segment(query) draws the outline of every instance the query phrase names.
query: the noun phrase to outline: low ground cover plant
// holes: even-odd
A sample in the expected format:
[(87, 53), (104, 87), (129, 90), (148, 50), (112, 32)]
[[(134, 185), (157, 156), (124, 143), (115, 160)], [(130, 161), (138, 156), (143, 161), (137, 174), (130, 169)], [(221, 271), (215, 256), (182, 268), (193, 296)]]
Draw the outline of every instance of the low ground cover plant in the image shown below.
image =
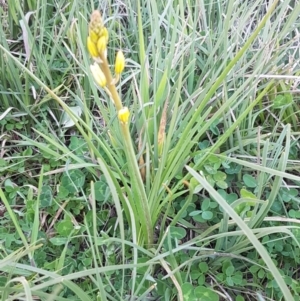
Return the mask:
[(0, 223), (0, 300), (199, 300), (203, 301), (300, 300), (300, 287), (298, 274), (300, 233), (299, 222), (299, 86), (300, 80), (299, 19), (300, 5), (298, 1), (179, 1), (95, 2), (65, 1), (19, 1), (1, 3), (0, 68), (0, 140)]

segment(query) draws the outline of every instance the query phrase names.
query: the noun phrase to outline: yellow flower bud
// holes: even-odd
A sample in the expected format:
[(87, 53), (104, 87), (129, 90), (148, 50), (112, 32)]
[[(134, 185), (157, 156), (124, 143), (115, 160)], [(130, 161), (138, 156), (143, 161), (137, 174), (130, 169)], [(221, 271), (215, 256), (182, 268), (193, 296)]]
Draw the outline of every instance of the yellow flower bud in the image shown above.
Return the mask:
[(123, 52), (120, 50), (119, 50), (116, 56), (115, 65), (115, 73), (118, 74), (122, 73), (124, 69), (125, 65), (125, 60)]
[(99, 53), (101, 53), (105, 51), (106, 49), (107, 43), (106, 38), (105, 36), (101, 36), (98, 40), (97, 45), (97, 49)]
[(121, 121), (123, 123), (127, 123), (129, 119), (130, 113), (128, 108), (126, 107), (124, 107), (118, 111), (118, 117), (119, 121)]
[(90, 67), (92, 74), (94, 78), (94, 79), (99, 86), (102, 87), (106, 86), (107, 81), (105, 76), (99, 65), (96, 63), (92, 64), (94, 65), (90, 65)]
[(103, 27), (103, 22), (101, 14), (98, 10), (96, 10), (92, 13), (91, 18), (89, 25), (90, 32), (93, 31), (99, 36), (101, 31)]
[(91, 15), (91, 23), (95, 23), (96, 24), (100, 23), (101, 24), (103, 23), (101, 14), (99, 10), (94, 10), (92, 14)]
[(95, 31), (91, 30), (90, 30), (89, 34), (90, 38), (91, 39), (93, 43), (97, 44), (97, 42), (99, 37), (97, 33)]
[(106, 44), (107, 44), (109, 39), (109, 35), (108, 31), (106, 27), (104, 27), (102, 31), (101, 36), (104, 36), (106, 40)]
[(99, 56), (96, 44), (94, 43), (93, 42), (90, 36), (88, 36), (87, 41), (87, 47), (89, 52), (92, 57), (97, 57)]

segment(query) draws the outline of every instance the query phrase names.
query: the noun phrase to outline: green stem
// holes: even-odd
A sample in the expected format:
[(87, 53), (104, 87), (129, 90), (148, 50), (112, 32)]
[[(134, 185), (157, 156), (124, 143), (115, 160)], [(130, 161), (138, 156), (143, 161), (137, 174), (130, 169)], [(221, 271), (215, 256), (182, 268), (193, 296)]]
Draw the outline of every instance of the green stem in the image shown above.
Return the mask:
[[(128, 124), (120, 121), (120, 125), (122, 132), (126, 155), (129, 167), (129, 172), (132, 183), (132, 195), (133, 197), (129, 199), (132, 206), (136, 208), (137, 215), (137, 220), (140, 222), (143, 234), (141, 239), (145, 238), (148, 246), (150, 246), (153, 242), (153, 234), (152, 223), (148, 201), (145, 190), (143, 182), (136, 158), (135, 152), (133, 146)], [(123, 108), (122, 102), (115, 85), (115, 82), (112, 76), (106, 56), (102, 53), (100, 55), (101, 61), (100, 65), (101, 69), (106, 77), (107, 83), (107, 88), (111, 94), (110, 96), (113, 101), (118, 112)]]

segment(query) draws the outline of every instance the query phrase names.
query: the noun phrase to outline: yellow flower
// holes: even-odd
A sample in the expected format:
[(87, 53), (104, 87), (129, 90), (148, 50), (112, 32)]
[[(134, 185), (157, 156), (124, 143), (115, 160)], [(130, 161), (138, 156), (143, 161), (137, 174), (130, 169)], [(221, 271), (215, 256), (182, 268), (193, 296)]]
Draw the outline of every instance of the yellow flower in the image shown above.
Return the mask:
[(123, 123), (127, 123), (129, 119), (130, 113), (128, 108), (126, 107), (124, 107), (118, 111), (118, 117), (119, 121), (121, 121)]
[(117, 74), (121, 74), (123, 72), (125, 65), (125, 60), (123, 52), (120, 50), (119, 50), (116, 56), (115, 65), (115, 73)]
[(106, 38), (105, 36), (101, 36), (98, 40), (97, 45), (97, 49), (99, 53), (101, 53), (105, 51), (106, 49), (107, 43)]
[(94, 65), (90, 65), (90, 69), (95, 80), (97, 84), (101, 87), (107, 86), (106, 85), (107, 81), (105, 76), (99, 65), (96, 63), (92, 64)]
[(93, 42), (90, 36), (88, 36), (87, 41), (87, 47), (89, 52), (92, 57), (97, 57), (99, 56), (96, 44)]

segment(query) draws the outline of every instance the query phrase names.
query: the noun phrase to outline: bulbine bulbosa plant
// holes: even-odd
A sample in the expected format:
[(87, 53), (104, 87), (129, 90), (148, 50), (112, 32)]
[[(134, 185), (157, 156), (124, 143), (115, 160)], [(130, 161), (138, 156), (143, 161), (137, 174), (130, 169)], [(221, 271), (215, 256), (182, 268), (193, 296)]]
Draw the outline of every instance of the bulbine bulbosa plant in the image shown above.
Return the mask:
[[(130, 195), (122, 196), (128, 198), (129, 204), (136, 220), (136, 226), (139, 231), (139, 237), (143, 237), (148, 245), (153, 244), (153, 226), (151, 218), (150, 211), (142, 177), (137, 160), (129, 130), (130, 118), (130, 112), (128, 108), (122, 105), (122, 101), (116, 87), (125, 66), (125, 58), (123, 53), (120, 49), (117, 53), (114, 66), (114, 76), (112, 75), (107, 56), (107, 47), (109, 40), (109, 34), (107, 29), (104, 25), (100, 12), (96, 10), (92, 13), (89, 25), (89, 35), (87, 38), (87, 48), (94, 62), (90, 65), (90, 69), (97, 85), (104, 89), (113, 103), (117, 111), (118, 118), (123, 139), (124, 148), (128, 165), (128, 171), (130, 178), (130, 183), (131, 189), (125, 192)], [(126, 213), (129, 211), (125, 209)]]

